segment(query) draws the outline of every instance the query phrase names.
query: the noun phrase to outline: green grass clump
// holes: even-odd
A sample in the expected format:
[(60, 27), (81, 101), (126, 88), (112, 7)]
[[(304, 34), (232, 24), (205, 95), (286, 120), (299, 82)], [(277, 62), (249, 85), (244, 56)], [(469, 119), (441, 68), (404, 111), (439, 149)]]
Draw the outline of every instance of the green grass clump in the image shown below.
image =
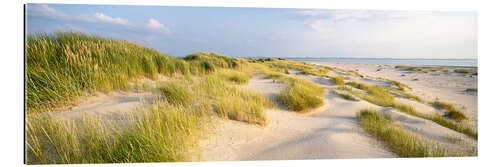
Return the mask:
[(196, 101), (208, 101), (207, 103), (213, 105), (213, 111), (220, 117), (235, 120), (264, 125), (266, 120), (264, 110), (266, 108), (271, 108), (275, 106), (269, 99), (258, 93), (248, 92), (228, 83), (227, 79), (218, 73), (206, 76), (200, 79), (194, 86), (195, 90), (202, 99)]
[(360, 111), (358, 115), (358, 119), (361, 125), (366, 131), (374, 136), (379, 139), (383, 141), (396, 153), (402, 157), (441, 157), (445, 156), (446, 151), (437, 144), (433, 144), (426, 142), (410, 132), (403, 129), (392, 123), (390, 117), (381, 115), (376, 112), (378, 111), (367, 109), (365, 109)]
[(250, 81), (251, 77), (251, 75), (247, 73), (242, 72), (234, 70), (224, 70), (218, 73), (222, 77), (231, 82), (238, 84), (246, 84)]
[(348, 70), (347, 73), (349, 73), (353, 74), (362, 78), (365, 77), (365, 76), (356, 71), (352, 70)]
[(344, 99), (352, 101), (360, 101), (356, 98), (351, 94), (346, 92), (342, 92), (336, 91), (336, 93), (342, 97)]
[(184, 105), (192, 103), (194, 99), (194, 95), (192, 91), (188, 86), (188, 84), (184, 81), (179, 80), (175, 81), (169, 81), (165, 83), (164, 83), (158, 88), (165, 100), (171, 104), (178, 105)]
[(322, 88), (312, 88), (305, 86), (307, 85), (292, 83), (294, 84), (292, 84), (281, 91), (279, 96), (280, 100), (283, 105), (287, 106), (287, 108), (293, 111), (305, 112), (311, 109), (317, 108), (323, 104), (322, 96), (317, 94), (322, 94), (323, 90)]
[(389, 81), (401, 90), (403, 91), (407, 89), (411, 89), (409, 86), (398, 81), (392, 80), (387, 80)]
[(459, 121), (461, 121), (467, 119), (467, 116), (463, 113), (454, 107), (453, 106), (453, 105), (448, 103), (436, 100), (432, 104), (440, 107), (447, 110), (446, 116), (447, 116), (452, 119)]
[(453, 71), (457, 73), (470, 74), (477, 75), (477, 69), (467, 68), (462, 68), (458, 69), (456, 69)]
[(122, 163), (145, 162), (186, 161), (189, 157), (187, 153), (189, 149), (196, 146), (200, 132), (199, 130), (203, 123), (200, 118), (193, 109), (189, 108), (171, 105), (167, 103), (154, 103), (151, 109), (145, 109), (141, 111), (141, 115), (130, 116), (130, 119), (116, 120), (113, 122), (107, 121), (99, 117), (89, 116), (81, 120), (73, 121), (47, 115), (42, 115), (34, 114), (27, 116), (26, 127), (26, 160), (28, 164), (70, 164), (93, 163)]
[(161, 73), (171, 75), (176, 73), (185, 74), (189, 73), (187, 65), (183, 60), (170, 57), (155, 50), (122, 40), (117, 40), (88, 35), (80, 33), (59, 32), (51, 34), (28, 35), (26, 42), (26, 105), (28, 113), (44, 111), (49, 108), (64, 106), (74, 101), (76, 97), (94, 94), (97, 91), (129, 90), (129, 79), (145, 76), (151, 78), (156, 78), (157, 74)]
[(322, 105), (323, 103), (322, 96), (323, 98), (324, 88), (317, 84), (306, 80), (294, 77), (287, 76), (279, 72), (273, 71), (270, 67), (263, 65), (257, 64), (252, 65), (267, 77), (265, 78), (276, 80), (287, 85), (280, 93), (279, 97), (279, 101), (285, 106), (292, 111), (305, 112), (309, 111)]
[(197, 52), (184, 57), (183, 59), (191, 64), (190, 68), (193, 73), (198, 74), (206, 74), (214, 72), (217, 68), (230, 69), (234, 69), (243, 70), (247, 68), (247, 66), (248, 62), (245, 60), (222, 55), (215, 53), (201, 52)]
[(392, 88), (388, 90), (393, 94), (398, 97), (402, 97), (414, 100), (420, 102), (426, 102), (419, 97), (419, 96), (408, 93), (401, 90), (393, 89)]
[(347, 82), (346, 85), (349, 85), (355, 88), (363, 90), (367, 90), (370, 86), (362, 83), (352, 82)]
[(328, 76), (328, 78), (332, 79), (333, 82), (337, 85), (343, 85), (345, 81), (345, 77), (343, 76), (341, 76), (339, 75), (334, 77)]

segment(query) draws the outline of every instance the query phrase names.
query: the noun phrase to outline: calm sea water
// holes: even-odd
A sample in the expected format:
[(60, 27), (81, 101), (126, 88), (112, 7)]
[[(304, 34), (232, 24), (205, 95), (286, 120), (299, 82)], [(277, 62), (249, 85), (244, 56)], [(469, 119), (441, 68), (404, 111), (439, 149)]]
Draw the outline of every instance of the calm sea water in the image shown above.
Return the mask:
[(452, 66), (473, 67), (477, 67), (477, 59), (404, 59), (382, 58), (287, 58), (289, 59), (299, 61), (307, 61), (330, 62), (355, 62), (360, 63), (383, 64), (388, 64), (409, 65), (419, 65), (442, 66)]

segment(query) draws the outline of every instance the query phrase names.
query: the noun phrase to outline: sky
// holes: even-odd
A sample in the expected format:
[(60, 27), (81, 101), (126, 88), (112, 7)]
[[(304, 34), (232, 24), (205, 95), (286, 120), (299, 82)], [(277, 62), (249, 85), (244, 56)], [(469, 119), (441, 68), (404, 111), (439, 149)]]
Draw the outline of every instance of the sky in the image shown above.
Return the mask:
[(249, 8), (206, 7), (150, 6), (102, 5), (34, 4), (28, 4), (26, 8), (26, 34), (47, 33), (59, 31), (73, 31), (131, 41), (150, 47), (172, 56), (182, 57), (194, 52), (215, 52), (234, 57), (332, 57), (357, 58), (417, 58), (440, 59), (477, 59), (477, 12), (397, 11), (322, 9)]

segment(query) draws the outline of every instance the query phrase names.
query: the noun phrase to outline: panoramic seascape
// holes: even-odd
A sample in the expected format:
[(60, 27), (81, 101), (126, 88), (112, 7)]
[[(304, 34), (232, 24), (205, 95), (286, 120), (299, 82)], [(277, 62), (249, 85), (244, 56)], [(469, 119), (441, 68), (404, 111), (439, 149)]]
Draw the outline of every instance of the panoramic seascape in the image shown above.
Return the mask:
[(25, 70), (25, 164), (68, 164), (115, 163), (217, 161), (290, 160), (376, 158), (476, 157), (478, 152), (478, 74), (476, 20), (476, 12), (441, 12), (299, 9), (141, 6), (42, 4), (26, 4)]

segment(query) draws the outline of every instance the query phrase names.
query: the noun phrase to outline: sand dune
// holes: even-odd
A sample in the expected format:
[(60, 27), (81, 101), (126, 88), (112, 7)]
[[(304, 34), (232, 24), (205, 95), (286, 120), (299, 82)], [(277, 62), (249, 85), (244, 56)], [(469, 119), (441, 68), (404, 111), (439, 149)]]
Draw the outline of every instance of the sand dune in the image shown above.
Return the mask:
[[(398, 156), (391, 152), (375, 139), (364, 132), (358, 125), (356, 118), (356, 113), (364, 107), (377, 107), (364, 101), (354, 102), (345, 100), (335, 94), (330, 90), (325, 93), (324, 105), (313, 113), (304, 115), (282, 110), (270, 110), (266, 111), (269, 124), (265, 127), (254, 126), (234, 121), (220, 121), (219, 125), (213, 133), (215, 134), (202, 142), (202, 159), (207, 161), (222, 160), (275, 160), (298, 159), (321, 159), (344, 158), (367, 158), (396, 157)], [(278, 93), (280, 87), (275, 83), (258, 78), (251, 81), (248, 86), (254, 89), (265, 88), (273, 91), (261, 91), (272, 97)], [(322, 83), (321, 77), (311, 76), (305, 76)], [(322, 86), (331, 86), (329, 80), (328, 84)]]

